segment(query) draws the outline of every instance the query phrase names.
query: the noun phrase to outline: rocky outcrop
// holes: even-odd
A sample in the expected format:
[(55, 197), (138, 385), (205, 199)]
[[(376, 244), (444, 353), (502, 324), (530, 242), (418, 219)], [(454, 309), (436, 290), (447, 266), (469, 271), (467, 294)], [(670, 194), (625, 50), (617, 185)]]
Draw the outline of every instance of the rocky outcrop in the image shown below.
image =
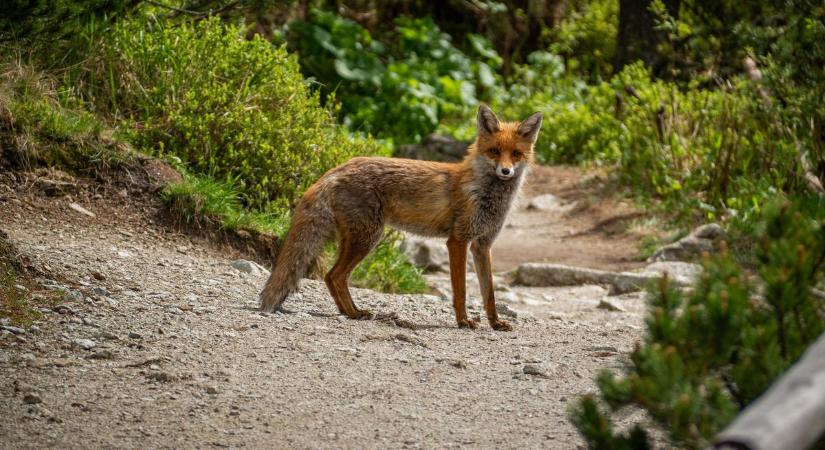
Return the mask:
[(665, 261), (688, 261), (696, 259), (704, 253), (710, 253), (716, 250), (719, 242), (724, 238), (725, 234), (724, 229), (718, 224), (713, 223), (703, 225), (697, 228), (687, 236), (673, 243), (661, 247), (648, 258), (648, 262)]
[(422, 143), (418, 144), (407, 144), (399, 146), (396, 152), (396, 155), (403, 158), (437, 161), (458, 161), (464, 157), (469, 142), (456, 140), (450, 136), (431, 134), (424, 139)]
[[(611, 296), (637, 291), (643, 289), (648, 285), (660, 279), (665, 269), (658, 270), (654, 269), (637, 273), (629, 272), (614, 272), (556, 264), (542, 263), (528, 263), (520, 266), (517, 270), (514, 282), (521, 285), (537, 287), (591, 285), (606, 286)], [(682, 274), (678, 277), (670, 277), (676, 285), (690, 285), (691, 279), (685, 274), (687, 270), (683, 268)]]
[(607, 286), (611, 294), (620, 294), (640, 290), (658, 277), (646, 275), (614, 272), (547, 263), (528, 263), (522, 265), (517, 269), (515, 283), (528, 286), (569, 286), (590, 284)]
[(694, 283), (696, 279), (702, 272), (702, 268), (699, 264), (679, 261), (659, 261), (651, 264), (637, 272), (641, 275), (655, 277), (660, 277), (667, 273), (669, 279), (674, 282), (680, 285), (689, 285)]

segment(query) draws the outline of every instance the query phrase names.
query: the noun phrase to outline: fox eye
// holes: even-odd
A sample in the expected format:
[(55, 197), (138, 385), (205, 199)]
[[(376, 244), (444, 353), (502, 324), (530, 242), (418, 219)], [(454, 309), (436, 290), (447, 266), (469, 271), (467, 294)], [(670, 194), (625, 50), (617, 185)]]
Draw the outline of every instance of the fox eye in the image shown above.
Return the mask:
[(499, 155), (500, 152), (498, 148), (497, 147), (493, 147), (489, 149), (489, 152), (494, 155)]
[(512, 154), (513, 158), (517, 158), (517, 159), (522, 157), (523, 155), (523, 153), (519, 151), (514, 151)]

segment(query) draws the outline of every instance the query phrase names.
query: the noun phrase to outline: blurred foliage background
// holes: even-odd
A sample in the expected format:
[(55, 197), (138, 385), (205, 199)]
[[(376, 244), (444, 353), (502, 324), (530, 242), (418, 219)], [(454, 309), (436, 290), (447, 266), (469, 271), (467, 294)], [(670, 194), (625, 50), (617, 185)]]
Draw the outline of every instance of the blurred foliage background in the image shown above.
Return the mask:
[[(184, 181), (164, 193), (168, 203), (196, 222), (205, 215), (225, 227), (283, 233), (291, 210), (307, 187), (324, 172), (354, 155), (391, 155), (403, 144), (418, 144), (434, 132), (467, 141), (475, 135), (473, 116), (480, 102), (488, 103), (504, 118), (514, 120), (542, 110), (546, 118), (536, 149), (539, 163), (606, 167), (617, 190), (677, 228), (715, 220), (728, 227), (731, 253), (706, 262), (707, 277), (692, 295), (684, 296), (664, 286), (653, 290), (648, 340), (636, 351), (625, 380), (606, 375), (600, 381), (602, 399), (588, 398), (574, 413), (575, 421), (593, 448), (640, 448), (649, 444), (641, 428), (624, 435), (613, 430), (602, 403), (615, 410), (630, 404), (646, 408), (675, 444), (698, 448), (796, 358), (821, 328), (822, 308), (805, 293), (822, 286), (825, 161), (825, 4), (818, 0), (443, 0), (8, 0), (0, 3), (0, 163), (15, 166), (57, 164), (82, 172), (93, 163), (117, 164), (120, 143), (168, 160), (185, 174)], [(391, 235), (355, 274), (362, 285), (397, 291), (423, 290), (420, 275), (396, 249)], [(794, 326), (771, 312), (797, 310), (805, 335), (772, 361), (744, 356), (763, 343), (776, 351), (776, 330)], [(745, 270), (760, 273), (769, 291), (754, 307), (752, 286), (739, 283)], [(704, 337), (726, 342), (720, 354), (698, 351), (692, 331), (708, 329)]]
[(625, 181), (639, 199), (652, 199), (681, 223), (716, 220), (746, 223), (775, 194), (806, 195), (819, 190), (825, 177), (825, 43), (825, 6), (814, 0), (732, 2), (695, 0), (524, 0), (518, 1), (322, 0), (13, 0), (0, 7), (0, 38), (9, 55), (57, 74), (66, 98), (78, 99), (143, 149), (184, 158), (195, 170), (238, 186), (245, 205), (285, 211), (323, 170), (354, 154), (389, 154), (401, 144), (416, 143), (435, 132), (465, 140), (473, 137), (472, 115), (480, 101), (489, 103), (505, 117), (518, 118), (537, 110), (545, 111), (546, 125), (536, 149), (540, 162), (616, 166), (618, 182)]

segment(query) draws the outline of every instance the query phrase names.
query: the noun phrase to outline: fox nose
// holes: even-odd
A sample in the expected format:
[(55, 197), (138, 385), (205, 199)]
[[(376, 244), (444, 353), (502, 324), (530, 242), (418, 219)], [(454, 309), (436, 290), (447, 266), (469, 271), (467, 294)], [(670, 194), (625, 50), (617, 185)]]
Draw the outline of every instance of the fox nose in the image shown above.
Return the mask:
[(498, 177), (502, 179), (507, 180), (511, 179), (515, 174), (514, 168), (510, 167), (506, 167), (498, 166), (496, 169), (496, 173)]

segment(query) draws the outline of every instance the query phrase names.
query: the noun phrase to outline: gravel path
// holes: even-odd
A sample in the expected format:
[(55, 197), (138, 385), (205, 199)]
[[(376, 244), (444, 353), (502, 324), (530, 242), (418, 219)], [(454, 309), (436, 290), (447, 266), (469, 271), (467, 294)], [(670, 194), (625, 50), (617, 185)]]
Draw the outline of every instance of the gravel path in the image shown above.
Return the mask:
[[(514, 332), (494, 332), (485, 324), (477, 331), (456, 329), (451, 306), (436, 296), (383, 294), (356, 289), (355, 303), (379, 313), (393, 313), (415, 325), (413, 330), (382, 321), (351, 321), (339, 316), (322, 282), (305, 280), (299, 294), (284, 305), (295, 313), (265, 316), (256, 311), (257, 295), (267, 276), (247, 274), (230, 266), (238, 256), (207, 241), (171, 232), (153, 221), (151, 201), (127, 206), (115, 201), (117, 193), (50, 198), (13, 191), (0, 204), (0, 227), (37, 268), (59, 280), (52, 288), (68, 288), (66, 300), (20, 336), (4, 333), (0, 339), (0, 392), (4, 405), (0, 427), (0, 448), (538, 448), (579, 448), (583, 443), (567, 419), (567, 409), (579, 394), (594, 390), (593, 378), (602, 368), (619, 368), (641, 333), (643, 303), (638, 295), (610, 298), (623, 312), (596, 308), (607, 292), (596, 286), (550, 289), (511, 289)], [(97, 216), (90, 217), (67, 206), (75, 201)], [(526, 291), (532, 302), (516, 301)]]
[(543, 166), (535, 165), (530, 171), (522, 191), (521, 199), (511, 213), (493, 248), (494, 267), (499, 271), (510, 270), (525, 262), (547, 262), (598, 269), (621, 271), (642, 268), (645, 264), (639, 257), (639, 245), (643, 238), (657, 232), (646, 226), (645, 215), (626, 200), (617, 195), (618, 189), (610, 185), (605, 175), (598, 170), (564, 166)]

